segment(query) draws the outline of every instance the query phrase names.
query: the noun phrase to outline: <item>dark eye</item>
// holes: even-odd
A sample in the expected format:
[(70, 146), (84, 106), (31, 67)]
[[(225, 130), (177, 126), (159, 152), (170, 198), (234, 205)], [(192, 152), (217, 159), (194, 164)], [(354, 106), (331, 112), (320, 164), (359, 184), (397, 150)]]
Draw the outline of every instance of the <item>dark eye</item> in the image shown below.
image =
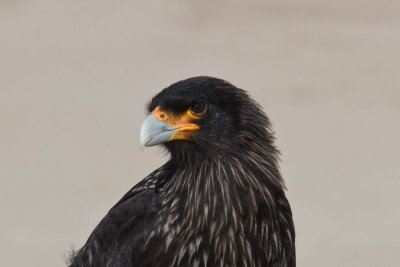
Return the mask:
[(190, 111), (193, 115), (198, 116), (204, 115), (207, 112), (208, 108), (208, 104), (207, 104), (203, 102), (198, 102), (190, 107)]

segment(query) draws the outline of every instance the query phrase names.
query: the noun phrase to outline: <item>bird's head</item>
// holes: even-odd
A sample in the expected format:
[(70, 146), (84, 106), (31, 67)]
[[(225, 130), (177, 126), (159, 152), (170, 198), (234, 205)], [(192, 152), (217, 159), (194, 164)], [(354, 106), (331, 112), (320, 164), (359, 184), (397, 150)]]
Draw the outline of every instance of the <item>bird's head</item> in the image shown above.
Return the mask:
[(151, 146), (162, 144), (174, 155), (174, 152), (195, 150), (210, 153), (216, 153), (226, 149), (239, 151), (247, 148), (253, 144), (258, 146), (262, 143), (266, 144), (271, 142), (270, 127), (269, 121), (258, 105), (250, 98), (246, 92), (221, 79), (209, 77), (194, 77), (176, 83), (164, 89), (152, 99), (148, 105), (148, 116), (142, 125), (140, 133), (140, 141), (143, 146)]

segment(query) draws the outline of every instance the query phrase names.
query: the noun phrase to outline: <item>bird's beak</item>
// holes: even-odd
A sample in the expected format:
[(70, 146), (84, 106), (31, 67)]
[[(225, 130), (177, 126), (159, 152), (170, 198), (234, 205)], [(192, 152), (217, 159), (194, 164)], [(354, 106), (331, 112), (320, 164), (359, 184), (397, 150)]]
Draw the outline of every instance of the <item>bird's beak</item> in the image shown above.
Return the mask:
[(140, 131), (140, 145), (148, 147), (153, 146), (173, 140), (185, 140), (189, 139), (190, 133), (191, 131), (199, 129), (198, 125), (190, 122), (193, 118), (188, 114), (183, 114), (178, 116), (171, 114), (170, 115), (165, 112), (162, 112), (158, 106), (145, 120), (142, 125)]
[(173, 136), (177, 129), (170, 126), (165, 122), (161, 122), (152, 114), (150, 114), (145, 120), (142, 124), (140, 131), (140, 144), (147, 147), (156, 145), (161, 143), (166, 142)]

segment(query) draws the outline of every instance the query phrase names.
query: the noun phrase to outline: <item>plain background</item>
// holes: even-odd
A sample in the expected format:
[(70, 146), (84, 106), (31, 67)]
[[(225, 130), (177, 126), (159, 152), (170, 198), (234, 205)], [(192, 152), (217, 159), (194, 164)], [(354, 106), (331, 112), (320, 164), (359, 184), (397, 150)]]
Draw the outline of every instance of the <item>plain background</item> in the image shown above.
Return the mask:
[(187, 1), (104, 1), (1, 0), (0, 5), (0, 251), (1, 266), (65, 266), (64, 260), (71, 248), (81, 247), (93, 229), (114, 203), (135, 184), (168, 159), (157, 149), (141, 149), (138, 142), (138, 132), (145, 115), (145, 103), (158, 91), (176, 81), (198, 75), (209, 75), (223, 78), (248, 91), (264, 108), (271, 118), (282, 155), (281, 168), (289, 190), (287, 194), (292, 205), (297, 233), (298, 266), (400, 266), (400, 169), (400, 2), (364, 0), (236, 1), (209, 0)]

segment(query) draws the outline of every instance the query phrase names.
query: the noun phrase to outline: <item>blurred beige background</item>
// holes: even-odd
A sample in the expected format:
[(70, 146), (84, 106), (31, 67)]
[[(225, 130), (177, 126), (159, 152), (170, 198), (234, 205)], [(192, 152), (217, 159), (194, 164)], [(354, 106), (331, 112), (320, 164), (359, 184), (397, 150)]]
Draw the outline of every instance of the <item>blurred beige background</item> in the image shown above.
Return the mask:
[(64, 266), (64, 258), (72, 247), (80, 248), (92, 230), (115, 202), (137, 182), (165, 161), (166, 157), (156, 149), (141, 150), (138, 141), (139, 127), (145, 116), (144, 107), (149, 98), (161, 89), (178, 80), (204, 74), (224, 78), (245, 89), (262, 105), (273, 121), (278, 145), (283, 153), (281, 167), (289, 189), (288, 196), (292, 204), (297, 232), (298, 266), (400, 266), (400, 169), (400, 1), (347, 0), (255, 1), (121, 1), (88, 0), (82, 1), (20, 0), (1, 0), (0, 5), (0, 252), (1, 266)]

